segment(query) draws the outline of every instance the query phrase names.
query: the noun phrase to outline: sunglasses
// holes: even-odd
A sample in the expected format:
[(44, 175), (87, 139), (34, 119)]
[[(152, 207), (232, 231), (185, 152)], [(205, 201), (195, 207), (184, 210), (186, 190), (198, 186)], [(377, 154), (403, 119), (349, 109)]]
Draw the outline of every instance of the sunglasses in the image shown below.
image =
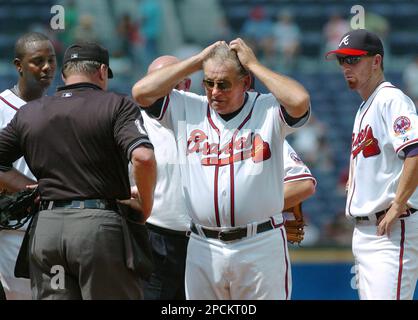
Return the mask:
[(343, 65), (345, 63), (349, 65), (354, 65), (358, 63), (364, 57), (362, 56), (344, 56), (342, 57), (338, 56), (337, 58), (339, 65)]
[(212, 90), (215, 88), (215, 84), (219, 91), (230, 91), (232, 88), (232, 83), (228, 82), (230, 81), (226, 81), (216, 82), (211, 80), (205, 79), (203, 80), (203, 84), (207, 90)]

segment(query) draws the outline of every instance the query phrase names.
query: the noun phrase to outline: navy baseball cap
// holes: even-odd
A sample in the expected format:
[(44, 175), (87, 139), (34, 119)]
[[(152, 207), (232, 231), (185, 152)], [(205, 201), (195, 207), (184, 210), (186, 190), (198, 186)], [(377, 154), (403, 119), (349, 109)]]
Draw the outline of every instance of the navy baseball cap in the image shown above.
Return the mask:
[(85, 60), (95, 61), (104, 64), (108, 67), (108, 78), (113, 78), (113, 73), (109, 66), (109, 55), (108, 50), (96, 43), (90, 42), (83, 43), (78, 43), (74, 44), (67, 48), (64, 55), (63, 64), (64, 66), (67, 62), (74, 61), (87, 61)]
[(346, 56), (359, 56), (380, 54), (382, 56), (384, 55), (384, 51), (382, 42), (379, 37), (375, 34), (371, 32), (364, 29), (356, 29), (348, 32), (341, 38), (338, 49), (330, 51), (325, 55), (327, 60), (335, 59), (337, 55)]

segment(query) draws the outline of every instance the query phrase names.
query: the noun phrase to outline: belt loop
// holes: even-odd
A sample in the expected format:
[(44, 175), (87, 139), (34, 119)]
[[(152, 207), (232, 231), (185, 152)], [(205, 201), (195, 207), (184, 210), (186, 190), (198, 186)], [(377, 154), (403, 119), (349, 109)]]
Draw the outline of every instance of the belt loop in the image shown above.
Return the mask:
[(196, 229), (198, 232), (198, 234), (202, 237), (206, 238), (206, 235), (203, 231), (200, 224), (196, 224), (192, 222), (196, 228)]
[(258, 224), (257, 222), (253, 222), (247, 225), (247, 237), (251, 237), (257, 234), (257, 228)]
[(55, 201), (49, 201), (47, 208), (47, 210), (52, 210), (54, 202)]

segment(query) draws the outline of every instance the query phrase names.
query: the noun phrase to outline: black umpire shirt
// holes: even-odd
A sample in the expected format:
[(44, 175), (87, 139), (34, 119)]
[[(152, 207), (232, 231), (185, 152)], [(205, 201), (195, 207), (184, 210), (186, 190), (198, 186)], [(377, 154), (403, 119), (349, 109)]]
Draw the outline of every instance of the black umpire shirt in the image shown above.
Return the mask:
[(140, 146), (153, 147), (144, 128), (139, 107), (127, 97), (110, 92), (103, 91), (100, 87), (90, 83), (79, 83), (59, 88), (54, 96), (41, 98), (30, 102), (21, 108), (8, 125), (0, 133), (0, 171), (10, 170), (14, 161), (23, 156), (32, 172), (38, 180), (42, 200), (98, 199), (130, 199), (130, 186), (128, 172), (128, 164), (133, 150)]

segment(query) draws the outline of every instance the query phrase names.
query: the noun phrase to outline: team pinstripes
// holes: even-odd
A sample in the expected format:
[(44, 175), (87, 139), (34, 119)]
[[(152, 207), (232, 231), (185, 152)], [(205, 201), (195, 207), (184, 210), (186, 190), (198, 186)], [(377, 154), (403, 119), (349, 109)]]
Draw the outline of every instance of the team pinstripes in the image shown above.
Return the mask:
[(397, 294), (396, 299), (399, 300), (400, 300), (400, 296), (402, 285), (403, 262), (404, 249), (405, 233), (405, 222), (403, 219), (399, 222), (401, 222), (401, 233), (400, 248), (399, 261), (399, 265), (397, 289)]
[(0, 96), (0, 98), (3, 102), (16, 111), (20, 110), (19, 109), (19, 108), (16, 107), (11, 103), (4, 98), (5, 97)]

